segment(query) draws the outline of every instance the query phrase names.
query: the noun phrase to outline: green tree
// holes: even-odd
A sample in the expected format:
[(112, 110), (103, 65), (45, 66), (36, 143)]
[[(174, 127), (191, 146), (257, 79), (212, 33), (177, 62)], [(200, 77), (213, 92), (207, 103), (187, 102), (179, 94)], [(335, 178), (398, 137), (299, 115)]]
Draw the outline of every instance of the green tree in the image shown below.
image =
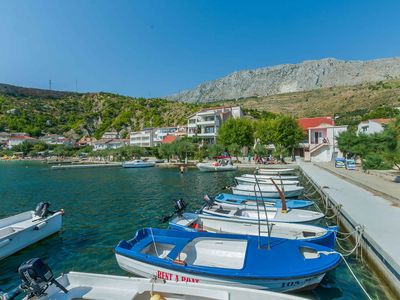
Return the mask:
[(192, 157), (195, 151), (196, 147), (194, 144), (186, 140), (182, 139), (183, 140), (174, 141), (176, 142), (171, 143), (173, 148), (173, 153), (178, 156), (179, 160), (182, 161), (186, 159), (187, 158)]
[(228, 145), (228, 150), (231, 156), (232, 155), (236, 157), (236, 161), (238, 161), (238, 157), (242, 154), (242, 147), (239, 145), (235, 143)]
[(251, 120), (245, 118), (239, 119), (230, 118), (225, 122), (221, 126), (218, 131), (217, 141), (223, 145), (228, 146), (232, 144), (236, 144), (242, 147), (248, 146), (252, 146), (254, 142), (254, 130), (253, 125)]
[(27, 155), (32, 150), (33, 146), (32, 142), (24, 141), (23, 142), (19, 144), (14, 146), (12, 149), (14, 152), (21, 152), (25, 155)]
[(293, 117), (281, 115), (271, 121), (271, 126), (270, 137), (271, 141), (275, 146), (280, 145), (287, 149), (293, 154), (294, 148), (298, 146), (299, 142), (301, 142), (304, 138), (304, 133), (298, 124), (296, 119), (293, 118)]
[(220, 156), (224, 151), (225, 153), (225, 147), (223, 145), (216, 143), (218, 144), (213, 144), (208, 147), (208, 157), (211, 158), (215, 157), (216, 156)]
[(168, 163), (170, 160), (170, 159), (174, 153), (174, 146), (172, 143), (168, 143), (166, 144), (161, 144), (158, 151), (161, 158), (167, 159)]

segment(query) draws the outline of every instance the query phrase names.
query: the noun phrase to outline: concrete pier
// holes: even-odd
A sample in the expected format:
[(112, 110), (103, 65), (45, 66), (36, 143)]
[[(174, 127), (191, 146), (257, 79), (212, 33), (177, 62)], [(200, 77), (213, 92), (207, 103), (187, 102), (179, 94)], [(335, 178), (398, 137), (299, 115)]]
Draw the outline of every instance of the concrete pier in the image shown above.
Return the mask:
[(362, 246), (372, 264), (378, 269), (393, 292), (400, 298), (400, 207), (393, 202), (376, 195), (372, 192), (354, 184), (327, 171), (317, 166), (310, 163), (300, 163), (300, 167), (303, 173), (319, 191), (322, 197), (327, 197), (331, 205), (336, 206), (341, 205), (340, 212), (340, 218), (343, 224), (349, 231), (353, 231), (358, 225), (364, 225), (365, 229), (362, 240)]

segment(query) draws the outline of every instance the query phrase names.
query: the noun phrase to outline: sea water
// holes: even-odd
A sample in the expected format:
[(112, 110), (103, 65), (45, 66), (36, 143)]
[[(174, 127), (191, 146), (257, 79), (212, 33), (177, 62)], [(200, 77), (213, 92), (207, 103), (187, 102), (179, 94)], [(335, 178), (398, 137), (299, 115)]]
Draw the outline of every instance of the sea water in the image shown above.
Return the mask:
[[(0, 288), (4, 290), (16, 286), (19, 282), (17, 270), (21, 263), (33, 257), (42, 257), (50, 266), (56, 275), (70, 271), (91, 272), (118, 275), (130, 275), (118, 267), (113, 250), (120, 240), (132, 238), (136, 230), (145, 227), (157, 227), (166, 228), (167, 224), (161, 224), (162, 217), (171, 213), (174, 207), (174, 200), (182, 198), (189, 204), (187, 211), (193, 211), (201, 207), (204, 195), (208, 194), (213, 196), (221, 192), (229, 192), (225, 188), (233, 184), (234, 177), (246, 171), (217, 173), (202, 173), (192, 168), (182, 174), (175, 168), (124, 169), (119, 167), (53, 170), (48, 165), (39, 162), (0, 162), (0, 219), (28, 210), (33, 210), (38, 202), (47, 201), (51, 203), (51, 210), (63, 208), (65, 212), (62, 231), (5, 259), (0, 262)], [(337, 269), (328, 273), (319, 287), (312, 292), (302, 293), (301, 296), (317, 299), (367, 299), (363, 293), (343, 262)], [(352, 257), (347, 260), (372, 297), (376, 299), (387, 299), (381, 288), (382, 285), (371, 270), (358, 259)]]

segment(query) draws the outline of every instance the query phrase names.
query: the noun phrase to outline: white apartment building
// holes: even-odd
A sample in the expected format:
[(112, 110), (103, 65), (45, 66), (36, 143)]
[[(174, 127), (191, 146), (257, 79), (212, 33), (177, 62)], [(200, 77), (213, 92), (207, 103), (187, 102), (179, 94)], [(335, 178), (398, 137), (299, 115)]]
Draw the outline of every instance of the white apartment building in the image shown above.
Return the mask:
[(161, 128), (157, 128), (154, 130), (153, 141), (154, 146), (156, 146), (160, 144), (164, 138), (168, 135), (175, 135), (178, 131), (178, 127), (163, 127)]
[(206, 143), (213, 144), (216, 142), (217, 134), (218, 130), (225, 121), (230, 118), (239, 118), (243, 117), (243, 113), (241, 107), (237, 106), (238, 107), (218, 107), (206, 109), (200, 111), (192, 115), (188, 119), (188, 129), (187, 133), (190, 138), (196, 136)]
[(130, 145), (134, 146), (145, 147), (150, 147), (154, 146), (154, 139), (155, 129), (151, 128), (143, 128), (145, 129), (139, 131), (133, 132), (130, 135)]

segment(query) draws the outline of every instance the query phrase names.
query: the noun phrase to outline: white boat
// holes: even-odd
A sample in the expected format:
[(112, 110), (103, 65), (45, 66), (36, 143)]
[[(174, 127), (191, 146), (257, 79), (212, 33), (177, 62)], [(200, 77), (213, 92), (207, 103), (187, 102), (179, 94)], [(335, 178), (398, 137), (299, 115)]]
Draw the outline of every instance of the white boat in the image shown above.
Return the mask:
[(196, 167), (202, 172), (218, 172), (229, 171), (233, 171), (237, 170), (238, 167), (235, 165), (229, 164), (223, 165), (219, 163), (215, 162), (213, 163), (200, 163), (196, 164)]
[[(185, 281), (176, 282), (150, 279), (84, 273), (70, 272), (57, 279), (68, 291), (67, 295), (58, 288), (52, 285), (46, 292), (48, 294), (36, 300), (75, 300), (79, 299), (102, 300), (174, 300), (180, 299), (205, 300), (241, 300), (245, 299), (250, 300), (270, 299), (283, 300), (296, 300), (305, 299), (290, 295), (239, 287), (197, 283), (189, 283)], [(164, 276), (168, 276), (167, 272)]]
[(132, 160), (134, 161), (129, 161), (123, 162), (122, 167), (127, 168), (140, 168), (153, 167), (155, 166), (155, 162), (150, 161), (138, 160)]
[(259, 174), (270, 175), (288, 174), (290, 174), (294, 173), (294, 169), (292, 168), (260, 168), (258, 171)]
[[(255, 177), (252, 178), (239, 176), (240, 177), (235, 177), (235, 181), (236, 180), (238, 184), (248, 184), (253, 185), (256, 183), (258, 183), (260, 185), (273, 185), (273, 183), (271, 179), (261, 179), (257, 178), (257, 182)], [(287, 180), (273, 179), (278, 186), (285, 185), (298, 185), (300, 181), (296, 180)]]
[[(280, 198), (279, 190), (273, 185), (259, 185), (261, 186), (249, 185), (240, 184), (232, 188), (233, 194), (247, 196), (260, 196), (268, 198)], [(290, 185), (284, 186), (283, 191), (284, 196), (288, 198), (293, 197), (297, 197), (301, 195), (304, 189), (305, 188), (301, 186)]]
[(39, 203), (35, 211), (28, 211), (0, 220), (0, 260), (5, 258), (59, 231), (62, 226), (62, 219), (63, 211), (51, 212), (48, 209), (49, 203)]
[(334, 246), (337, 227), (328, 228), (317, 226), (304, 224), (275, 222), (269, 222), (263, 221), (259, 222), (254, 220), (247, 220), (228, 218), (203, 214), (185, 213), (177, 216), (169, 222), (169, 227), (172, 229), (187, 231), (204, 231), (218, 233), (227, 233), (247, 235), (253, 235), (257, 236), (259, 233), (259, 226), (261, 226), (260, 236), (268, 236), (268, 225), (270, 230), (270, 236), (287, 239), (302, 240), (317, 243), (333, 249)]
[[(218, 204), (203, 207), (200, 213), (210, 215), (223, 217), (228, 218), (248, 220), (253, 220), (257, 221), (259, 217), (261, 220), (266, 220), (266, 216), (263, 208), (260, 207), (259, 211), (255, 208), (239, 208), (234, 205), (227, 205), (218, 203)], [(302, 223), (317, 221), (325, 216), (322, 213), (308, 210), (294, 209), (290, 209), (286, 210), (286, 212), (281, 209), (272, 207), (266, 207), (267, 217), (270, 222)]]
[[(182, 299), (200, 300), (240, 300), (244, 299), (251, 300), (267, 299), (282, 300), (295, 300), (306, 299), (290, 295), (272, 292), (239, 287), (219, 285), (196, 282), (189, 281), (189, 277), (181, 277), (176, 282), (172, 281), (165, 281), (170, 274), (159, 271), (154, 278), (138, 278), (75, 272), (70, 272), (59, 277), (56, 280), (52, 279), (37, 284), (34, 278), (23, 278), (26, 291), (22, 291), (18, 288), (7, 294), (0, 292), (0, 299), (4, 299), (11, 300), (18, 296), (19, 292), (28, 294), (24, 299), (27, 300), (76, 300), (80, 299), (101, 300), (174, 300)], [(43, 273), (42, 271), (33, 269), (28, 269), (29, 274), (39, 275)], [(45, 278), (49, 278), (49, 274), (53, 275), (51, 271), (47, 266), (44, 270), (48, 272)], [(30, 297), (29, 293), (34, 290), (37, 295)]]
[(298, 176), (294, 175), (264, 175), (256, 174), (258, 175), (250, 174), (242, 174), (241, 177), (262, 179), (265, 180), (269, 179), (280, 180), (298, 180)]

